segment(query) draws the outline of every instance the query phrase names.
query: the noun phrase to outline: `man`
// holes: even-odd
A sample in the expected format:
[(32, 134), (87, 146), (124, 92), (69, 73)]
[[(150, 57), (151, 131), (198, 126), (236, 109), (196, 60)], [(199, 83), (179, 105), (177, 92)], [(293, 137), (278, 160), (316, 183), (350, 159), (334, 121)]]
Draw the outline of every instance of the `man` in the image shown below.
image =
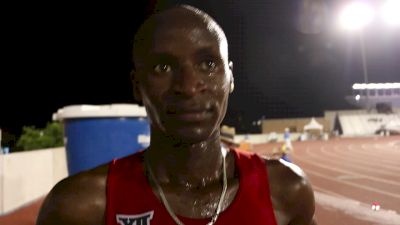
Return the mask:
[(291, 141), (291, 136), (289, 128), (285, 128), (284, 131), (284, 140), (285, 146), (288, 151), (292, 151), (293, 149)]
[(216, 22), (201, 10), (188, 6), (177, 6), (151, 16), (141, 27), (135, 36), (134, 49), (134, 96), (145, 105), (151, 126), (151, 145), (144, 151), (68, 178), (57, 184), (49, 194), (44, 203), (38, 218), (38, 225), (58, 224), (81, 225), (140, 225), (161, 224), (165, 225), (182, 224), (208, 224), (311, 225), (314, 213), (314, 203), (313, 192), (302, 171), (292, 164), (274, 160), (261, 159), (258, 155), (226, 149), (220, 142), (220, 125), (226, 113), (229, 93), (233, 90), (232, 64), (228, 63), (228, 47), (225, 34)]

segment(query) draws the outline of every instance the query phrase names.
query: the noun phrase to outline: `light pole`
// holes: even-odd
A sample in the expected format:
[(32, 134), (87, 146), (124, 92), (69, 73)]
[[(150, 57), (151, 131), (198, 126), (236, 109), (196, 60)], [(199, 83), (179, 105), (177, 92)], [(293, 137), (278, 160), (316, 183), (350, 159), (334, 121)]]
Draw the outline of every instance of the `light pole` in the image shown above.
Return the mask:
[[(366, 52), (365, 47), (364, 34), (361, 30), (359, 33), (360, 45), (362, 61), (363, 71), (364, 79), (364, 83), (368, 84), (368, 74), (366, 58)], [(368, 90), (367, 93), (367, 99), (369, 95), (369, 94)]]
[(386, 0), (379, 6), (379, 9), (374, 8), (373, 6), (366, 3), (362, 1), (353, 1), (344, 7), (340, 13), (339, 20), (340, 25), (343, 29), (351, 31), (355, 31), (358, 33), (362, 60), (364, 83), (368, 83), (368, 74), (366, 58), (366, 52), (364, 36), (364, 29), (367, 25), (371, 23), (373, 19), (378, 18), (377, 15), (379, 11), (379, 16), (383, 21), (387, 25), (391, 27), (400, 27), (400, 0)]
[[(374, 24), (378, 24), (390, 29), (396, 28), (400, 28), (400, 0), (388, 0), (377, 2), (370, 2), (358, 0), (353, 0), (342, 8), (339, 17), (339, 24), (341, 29), (349, 31), (356, 32), (358, 36), (360, 49), (364, 84), (353, 85), (353, 91), (355, 86), (360, 86), (359, 90), (365, 90), (364, 95), (364, 106), (370, 109), (375, 99), (371, 100), (369, 95), (376, 95), (369, 91), (376, 92), (377, 90), (374, 83), (369, 84), (365, 42), (364, 35), (364, 29), (374, 20), (375, 20)], [(356, 94), (355, 99), (358, 102), (362, 96)], [(386, 87), (379, 87), (384, 89)]]
[(386, 24), (392, 27), (399, 27), (400, 25), (400, 1), (398, 0), (387, 0), (382, 6), (380, 11), (383, 19), (385, 23)]
[[(359, 37), (360, 48), (361, 54), (363, 74), (364, 79), (364, 83), (368, 84), (368, 74), (366, 58), (366, 52), (365, 47), (364, 34), (363, 29), (373, 20), (375, 12), (372, 7), (364, 3), (360, 2), (352, 2), (344, 8), (340, 15), (340, 26), (346, 30), (355, 31), (358, 33)], [(367, 98), (369, 94), (367, 90)]]

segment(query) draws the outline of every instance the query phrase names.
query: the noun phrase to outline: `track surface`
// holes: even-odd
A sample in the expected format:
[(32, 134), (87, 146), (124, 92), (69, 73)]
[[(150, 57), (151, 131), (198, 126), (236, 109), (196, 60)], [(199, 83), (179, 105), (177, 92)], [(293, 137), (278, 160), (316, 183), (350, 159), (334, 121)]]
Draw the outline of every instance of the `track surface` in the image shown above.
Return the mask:
[[(305, 171), (315, 191), (316, 203), (316, 218), (319, 225), (399, 225), (400, 217), (400, 136), (391, 136), (393, 137), (337, 139), (326, 141), (293, 142), (294, 150), (290, 155), (291, 160)], [(38, 201), (4, 216), (0, 216), (0, 225), (33, 225), (43, 198)], [(274, 148), (278, 149), (281, 143), (255, 145), (253, 151), (263, 155), (271, 156)], [(376, 211), (370, 210), (372, 202), (378, 202), (382, 210)]]
[[(390, 137), (358, 138), (335, 139), (328, 141), (293, 142), (294, 150), (290, 155), (290, 159), (305, 171), (314, 189), (317, 203), (316, 216), (319, 224), (326, 225), (343, 224), (347, 225), (400, 224), (400, 135)], [(272, 156), (273, 148), (278, 149), (281, 143), (255, 145), (253, 151), (263, 155)], [(375, 201), (381, 206), (380, 211), (374, 211), (370, 208)]]

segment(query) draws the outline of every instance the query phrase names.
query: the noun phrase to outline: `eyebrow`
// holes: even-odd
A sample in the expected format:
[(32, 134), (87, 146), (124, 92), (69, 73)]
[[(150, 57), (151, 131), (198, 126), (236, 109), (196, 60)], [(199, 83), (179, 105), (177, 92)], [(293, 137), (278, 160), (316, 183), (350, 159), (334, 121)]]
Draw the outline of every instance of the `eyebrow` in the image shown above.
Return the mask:
[[(151, 62), (163, 60), (168, 61), (177, 61), (179, 57), (175, 55), (170, 52), (158, 51), (160, 52), (154, 51), (150, 51), (145, 57), (146, 62)], [(219, 48), (218, 48), (211, 46), (206, 46), (196, 50), (193, 55), (195, 57), (205, 57), (203, 56), (218, 58), (218, 59), (222, 59), (222, 57), (220, 53), (219, 52)]]
[(163, 52), (149, 52), (145, 57), (146, 61), (150, 61), (167, 60), (176, 60), (177, 58), (177, 57), (171, 54)]
[[(217, 53), (219, 52), (219, 48), (218, 47), (206, 46), (196, 50), (197, 51), (193, 54), (198, 55), (206, 55), (212, 53)], [(166, 57), (175, 56), (169, 52), (159, 51), (151, 51), (147, 54), (149, 58), (151, 56), (161, 57), (165, 56)]]

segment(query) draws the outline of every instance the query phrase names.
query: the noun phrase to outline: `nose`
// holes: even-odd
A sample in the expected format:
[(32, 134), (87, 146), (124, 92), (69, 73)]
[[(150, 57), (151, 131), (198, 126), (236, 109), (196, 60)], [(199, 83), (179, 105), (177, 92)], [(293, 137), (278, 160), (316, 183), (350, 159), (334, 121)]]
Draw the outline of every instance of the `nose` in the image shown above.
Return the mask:
[(174, 84), (173, 88), (174, 94), (187, 97), (192, 97), (198, 94), (205, 92), (207, 86), (204, 79), (204, 75), (197, 71), (196, 70), (193, 66), (187, 65), (181, 67), (178, 73), (175, 77)]

